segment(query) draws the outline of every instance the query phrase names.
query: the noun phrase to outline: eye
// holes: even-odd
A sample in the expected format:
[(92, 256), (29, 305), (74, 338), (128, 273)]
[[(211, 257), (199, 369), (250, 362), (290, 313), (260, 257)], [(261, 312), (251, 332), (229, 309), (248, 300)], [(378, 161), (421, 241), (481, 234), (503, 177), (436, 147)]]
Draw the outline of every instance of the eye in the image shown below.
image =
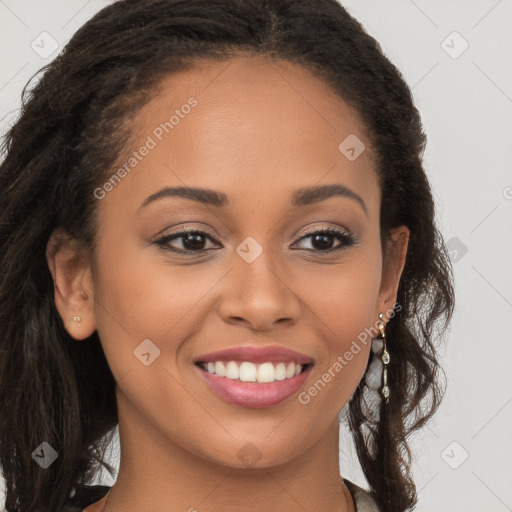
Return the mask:
[[(178, 253), (187, 254), (197, 254), (209, 250), (204, 247), (206, 240), (217, 242), (210, 234), (200, 230), (192, 228), (180, 228), (172, 234), (163, 236), (155, 241), (154, 243), (166, 250)], [(183, 246), (180, 248), (173, 248), (170, 243), (178, 240), (180, 240), (179, 245)]]
[[(355, 243), (355, 238), (347, 232), (333, 228), (321, 228), (310, 232), (298, 240), (298, 241), (311, 239), (312, 248), (307, 250), (320, 253), (328, 253), (342, 249)], [(342, 242), (333, 248), (332, 246), (332, 241), (336, 238)]]

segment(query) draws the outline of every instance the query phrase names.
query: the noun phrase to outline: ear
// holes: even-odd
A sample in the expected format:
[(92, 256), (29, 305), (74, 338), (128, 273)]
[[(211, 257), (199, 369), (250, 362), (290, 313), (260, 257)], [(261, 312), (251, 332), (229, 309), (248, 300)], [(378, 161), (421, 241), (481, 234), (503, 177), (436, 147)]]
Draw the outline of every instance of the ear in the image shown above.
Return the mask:
[(56, 306), (66, 329), (72, 337), (78, 340), (84, 339), (92, 335), (96, 328), (93, 304), (93, 283), (88, 252), (72, 237), (63, 228), (57, 228), (52, 234), (47, 244), (46, 253), (47, 262), (54, 281), (54, 296)]
[(378, 309), (376, 312), (376, 318), (382, 312), (386, 323), (390, 314), (395, 306), (400, 279), (405, 263), (410, 233), (409, 229), (405, 226), (400, 226), (395, 228), (391, 229), (391, 240), (387, 242), (386, 252), (383, 256), (383, 269), (378, 301)]

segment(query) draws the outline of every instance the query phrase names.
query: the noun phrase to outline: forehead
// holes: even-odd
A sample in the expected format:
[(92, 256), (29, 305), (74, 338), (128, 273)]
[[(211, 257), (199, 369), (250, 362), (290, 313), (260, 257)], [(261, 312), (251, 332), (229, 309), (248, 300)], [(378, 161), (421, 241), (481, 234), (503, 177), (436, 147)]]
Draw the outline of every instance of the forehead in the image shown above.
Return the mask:
[[(228, 193), (232, 207), (252, 199), (271, 200), (278, 196), (283, 200), (292, 201), (292, 189), (339, 183), (365, 194), (370, 203), (377, 199), (378, 188), (372, 148), (365, 127), (356, 111), (348, 105), (321, 79), (299, 65), (260, 57), (245, 57), (219, 61), (203, 61), (188, 70), (166, 76), (155, 90), (154, 96), (141, 110), (131, 123), (132, 136), (129, 147), (116, 167), (125, 164), (126, 175), (109, 195), (109, 202), (121, 201), (138, 207), (147, 197), (165, 186), (186, 186), (214, 189)], [(127, 165), (131, 155), (144, 146), (149, 148), (143, 157), (138, 156)], [(347, 157), (346, 148), (353, 145), (359, 154), (356, 159)]]

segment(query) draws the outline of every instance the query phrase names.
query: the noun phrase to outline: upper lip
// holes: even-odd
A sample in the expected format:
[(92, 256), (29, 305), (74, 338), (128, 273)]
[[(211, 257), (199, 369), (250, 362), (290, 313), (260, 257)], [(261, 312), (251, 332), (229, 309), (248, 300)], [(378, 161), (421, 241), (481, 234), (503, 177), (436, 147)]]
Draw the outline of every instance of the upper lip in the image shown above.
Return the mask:
[(276, 362), (293, 362), (297, 364), (304, 365), (314, 362), (312, 358), (302, 353), (280, 346), (268, 346), (259, 347), (249, 346), (239, 346), (223, 350), (212, 352), (198, 356), (194, 361), (197, 362), (236, 361), (242, 362), (247, 361), (255, 363)]

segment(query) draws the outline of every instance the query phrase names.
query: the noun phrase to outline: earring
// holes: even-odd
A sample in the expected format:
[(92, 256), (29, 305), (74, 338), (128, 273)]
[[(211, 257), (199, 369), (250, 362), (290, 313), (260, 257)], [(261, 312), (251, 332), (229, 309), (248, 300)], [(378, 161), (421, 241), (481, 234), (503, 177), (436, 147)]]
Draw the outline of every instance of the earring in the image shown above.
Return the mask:
[(383, 352), (381, 357), (383, 364), (383, 375), (382, 373), (383, 381), (383, 386), (381, 392), (385, 399), (385, 403), (388, 404), (389, 402), (390, 390), (387, 384), (387, 366), (390, 361), (390, 356), (387, 350), (386, 344), (385, 329), (384, 331), (385, 325), (383, 319), (383, 315), (381, 312), (379, 315), (379, 329), (381, 337), (383, 344)]
[(81, 317), (79, 316), (74, 316), (73, 319), (74, 322), (78, 322), (78, 326), (81, 326)]

